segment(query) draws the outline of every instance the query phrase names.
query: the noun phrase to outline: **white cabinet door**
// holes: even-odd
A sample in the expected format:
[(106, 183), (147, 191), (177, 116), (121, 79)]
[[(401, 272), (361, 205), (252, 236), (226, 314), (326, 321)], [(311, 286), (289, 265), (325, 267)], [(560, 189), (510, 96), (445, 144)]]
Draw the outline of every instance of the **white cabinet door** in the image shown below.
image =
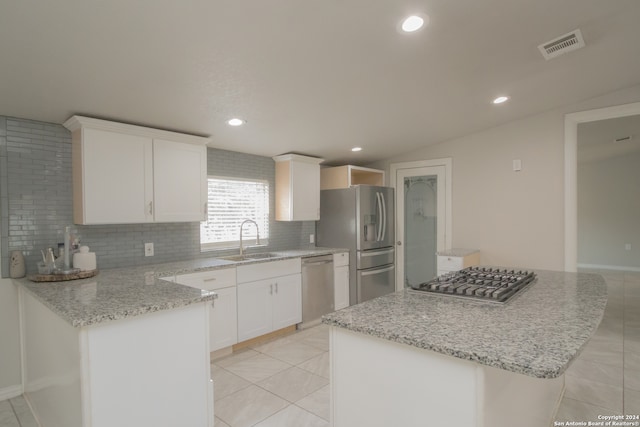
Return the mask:
[(119, 224), (152, 222), (153, 218), (149, 209), (153, 196), (153, 176), (152, 139), (147, 137), (95, 129), (84, 129), (82, 138), (74, 138), (72, 151), (74, 167), (73, 181), (74, 191), (74, 222), (81, 224)]
[(319, 220), (320, 194), (320, 168), (318, 164), (303, 162), (292, 162), (292, 186), (293, 212), (292, 220), (296, 221)]
[(154, 214), (155, 222), (205, 221), (207, 177), (206, 147), (197, 145), (158, 139), (154, 139), (153, 144)]
[(210, 307), (209, 315), (210, 325), (209, 329), (210, 335), (210, 352), (233, 345), (238, 342), (237, 325), (237, 309), (236, 286), (216, 290), (218, 297)]
[(320, 186), (320, 165), (321, 159), (292, 154), (273, 157), (276, 163), (276, 220), (283, 221), (319, 220)]
[(272, 279), (274, 283), (273, 306), (273, 330), (277, 330), (298, 323), (302, 322), (301, 291), (301, 274), (291, 275)]
[(335, 310), (339, 310), (349, 306), (349, 265), (343, 266), (334, 267), (334, 302)]
[(237, 289), (237, 293), (238, 341), (243, 341), (268, 333), (272, 331), (272, 311), (273, 279), (267, 279), (254, 282), (238, 284)]

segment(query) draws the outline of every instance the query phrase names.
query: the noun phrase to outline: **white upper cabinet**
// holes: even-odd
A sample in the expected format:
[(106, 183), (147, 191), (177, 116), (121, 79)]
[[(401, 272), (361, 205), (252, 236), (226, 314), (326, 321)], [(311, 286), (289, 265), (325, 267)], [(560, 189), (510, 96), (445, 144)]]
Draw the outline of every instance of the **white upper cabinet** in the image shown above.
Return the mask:
[(63, 125), (72, 131), (72, 150), (74, 222), (78, 224), (119, 224), (157, 222), (187, 222), (204, 220), (206, 215), (206, 191), (207, 181), (206, 148), (207, 138), (77, 116), (73, 116)]
[(276, 163), (276, 220), (283, 221), (300, 221), (319, 220), (320, 194), (320, 163), (324, 160), (322, 159), (292, 154), (280, 155), (273, 158)]

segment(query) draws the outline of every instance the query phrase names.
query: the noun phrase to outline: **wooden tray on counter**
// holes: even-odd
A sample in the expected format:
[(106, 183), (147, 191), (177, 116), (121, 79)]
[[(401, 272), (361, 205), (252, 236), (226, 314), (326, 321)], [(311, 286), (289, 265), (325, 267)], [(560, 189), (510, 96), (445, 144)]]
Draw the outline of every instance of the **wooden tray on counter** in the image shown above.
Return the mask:
[(99, 270), (95, 270), (85, 271), (67, 274), (39, 274), (31, 275), (27, 276), (28, 279), (35, 282), (53, 282), (74, 280), (81, 279), (89, 278), (97, 275)]

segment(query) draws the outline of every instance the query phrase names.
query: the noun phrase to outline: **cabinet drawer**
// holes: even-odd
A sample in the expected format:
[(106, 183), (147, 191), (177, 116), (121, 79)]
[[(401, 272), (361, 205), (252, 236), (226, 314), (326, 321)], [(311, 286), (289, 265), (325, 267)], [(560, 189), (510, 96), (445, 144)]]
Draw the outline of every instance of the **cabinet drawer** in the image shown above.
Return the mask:
[(438, 256), (437, 259), (437, 269), (440, 270), (456, 271), (462, 269), (464, 265), (464, 257)]
[(231, 268), (219, 269), (201, 272), (185, 274), (176, 276), (176, 282), (183, 285), (206, 290), (213, 290), (220, 289), (236, 285), (236, 268)]
[(334, 267), (349, 265), (349, 253), (347, 252), (342, 252), (344, 253), (339, 253), (333, 254), (333, 257)]
[(237, 267), (237, 282), (242, 283), (251, 282), (280, 276), (284, 276), (292, 274), (301, 273), (301, 258), (293, 258), (282, 260), (265, 262), (240, 266)]

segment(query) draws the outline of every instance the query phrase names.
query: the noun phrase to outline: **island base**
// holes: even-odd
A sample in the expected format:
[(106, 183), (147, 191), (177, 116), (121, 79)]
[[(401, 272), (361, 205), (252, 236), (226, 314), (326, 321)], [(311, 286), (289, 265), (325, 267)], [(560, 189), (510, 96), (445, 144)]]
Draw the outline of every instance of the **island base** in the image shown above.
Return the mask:
[(347, 427), (362, 425), (370, 427), (400, 425), (405, 427), (442, 426), (494, 427), (535, 427), (551, 425), (564, 391), (564, 375), (553, 379), (541, 379), (482, 365), (469, 361), (358, 333), (332, 326), (330, 331), (331, 361), (331, 418), (333, 427)]

